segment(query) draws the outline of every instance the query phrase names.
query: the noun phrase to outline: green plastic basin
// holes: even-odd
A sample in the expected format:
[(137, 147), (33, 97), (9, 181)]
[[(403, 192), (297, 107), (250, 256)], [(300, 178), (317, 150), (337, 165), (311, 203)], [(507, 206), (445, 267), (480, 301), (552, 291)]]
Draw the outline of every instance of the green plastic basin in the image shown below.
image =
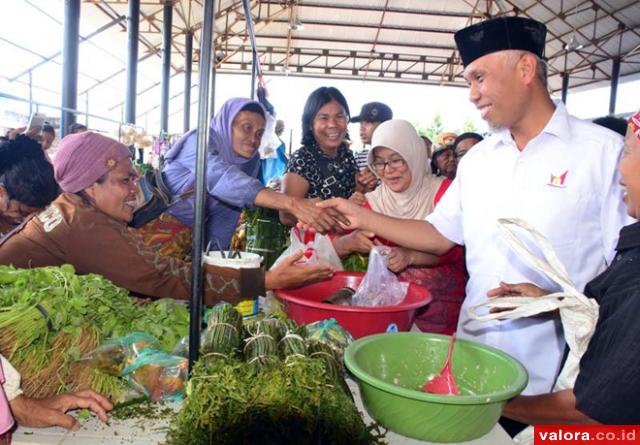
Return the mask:
[(446, 358), (450, 337), (436, 334), (418, 333), (391, 333), (368, 336), (355, 341), (346, 350), (344, 355), (345, 365), (358, 380), (364, 405), (371, 417), (389, 430), (411, 438), (434, 442), (463, 442), (483, 436), (491, 430), (498, 420), (506, 402), (520, 393), (526, 386), (528, 379), (526, 370), (516, 359), (494, 348), (470, 341), (457, 339), (453, 354), (453, 374), (462, 395), (456, 396), (435, 395), (422, 392), (421, 387), (427, 380), (440, 372)]

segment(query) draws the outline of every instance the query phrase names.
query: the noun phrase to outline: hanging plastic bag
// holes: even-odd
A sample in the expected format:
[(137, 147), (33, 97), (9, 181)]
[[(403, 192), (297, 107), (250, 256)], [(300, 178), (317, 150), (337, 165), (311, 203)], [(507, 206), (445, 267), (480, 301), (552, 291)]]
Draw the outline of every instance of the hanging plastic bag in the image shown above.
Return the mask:
[(328, 264), (334, 267), (334, 270), (342, 271), (343, 267), (340, 259), (329, 237), (315, 232), (302, 230), (297, 227), (292, 227), (290, 234), (290, 244), (275, 262), (271, 268), (275, 267), (278, 264), (286, 257), (291, 255), (301, 250), (305, 253), (298, 263), (305, 264)]
[[(553, 388), (553, 392), (573, 388), (579, 372), (579, 363), (594, 333), (599, 313), (599, 306), (595, 300), (588, 298), (578, 291), (568, 276), (564, 266), (557, 256), (548, 240), (535, 229), (523, 220), (515, 219), (499, 219), (498, 223), (503, 236), (512, 249), (535, 270), (543, 273), (561, 287), (562, 291), (539, 297), (518, 296), (495, 298), (469, 308), (469, 317), (478, 320), (493, 320), (516, 319), (559, 310), (565, 339), (569, 349), (569, 353)], [(544, 255), (544, 259), (535, 256), (515, 234), (510, 226), (519, 227), (530, 234)], [(534, 444), (533, 426), (529, 426), (514, 438), (517, 444)], [(477, 310), (482, 309), (501, 308), (502, 312), (478, 315)]]
[(403, 301), (406, 295), (408, 288), (408, 283), (398, 281), (397, 276), (388, 269), (388, 256), (391, 252), (391, 248), (384, 246), (377, 246), (371, 249), (367, 271), (361, 283), (352, 298), (352, 306), (389, 306), (396, 305)]

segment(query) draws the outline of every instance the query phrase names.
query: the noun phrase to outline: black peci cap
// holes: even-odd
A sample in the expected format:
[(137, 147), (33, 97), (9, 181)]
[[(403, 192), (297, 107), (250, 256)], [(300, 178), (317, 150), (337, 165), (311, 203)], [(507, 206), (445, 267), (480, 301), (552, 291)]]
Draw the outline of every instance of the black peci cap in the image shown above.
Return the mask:
[(384, 122), (393, 118), (393, 114), (391, 109), (386, 104), (378, 102), (371, 102), (363, 105), (361, 111), (359, 115), (351, 118), (351, 122), (356, 123), (363, 121), (368, 122)]
[(458, 31), (454, 36), (462, 61), (465, 67), (477, 59), (488, 54), (504, 50), (522, 50), (530, 52), (542, 58), (544, 51), (547, 27), (542, 23), (531, 19), (520, 17), (500, 17), (475, 24)]

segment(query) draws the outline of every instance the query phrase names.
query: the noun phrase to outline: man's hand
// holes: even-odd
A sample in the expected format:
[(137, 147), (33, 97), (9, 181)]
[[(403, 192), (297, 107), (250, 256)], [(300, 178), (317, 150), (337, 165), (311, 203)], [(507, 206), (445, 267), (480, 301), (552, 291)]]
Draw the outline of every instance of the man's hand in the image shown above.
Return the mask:
[(526, 296), (539, 297), (547, 295), (552, 292), (541, 288), (531, 283), (521, 283), (513, 284), (500, 282), (500, 286), (496, 288), (492, 289), (487, 292), (487, 296), (492, 297), (517, 296)]
[[(362, 223), (363, 216), (366, 216), (368, 210), (353, 202), (342, 198), (333, 198), (327, 200), (316, 202), (316, 206), (323, 209), (335, 209), (349, 222), (346, 224), (341, 221), (343, 228), (355, 229), (359, 228)], [(308, 225), (304, 225), (303, 228), (308, 228)]]
[(342, 258), (354, 252), (368, 254), (374, 245), (373, 239), (376, 235), (372, 232), (364, 231), (360, 230), (356, 230), (347, 235), (335, 238), (333, 241), (333, 245), (337, 252), (338, 256)]
[(44, 427), (59, 426), (68, 429), (77, 429), (79, 425), (77, 419), (65, 413), (71, 410), (81, 408), (87, 408), (94, 412), (102, 422), (108, 422), (107, 414), (113, 407), (107, 399), (91, 390), (84, 390), (73, 393), (64, 394), (44, 399), (34, 399), (22, 395), (17, 397), (10, 402), (12, 411), (19, 425), (30, 427)]
[(413, 260), (412, 256), (412, 252), (408, 249), (400, 247), (393, 247), (388, 257), (388, 269), (395, 273), (400, 272), (412, 264)]
[[(500, 286), (496, 288), (492, 289), (487, 292), (488, 297), (524, 296), (533, 297), (541, 297), (550, 294), (551, 292), (530, 283), (521, 283), (513, 284), (502, 282), (500, 282)], [(492, 308), (489, 313), (496, 313), (511, 310), (508, 308)]]
[(338, 210), (331, 208), (320, 208), (315, 205), (318, 200), (313, 200), (297, 198), (292, 198), (292, 204), (289, 212), (295, 216), (299, 222), (312, 227), (315, 231), (323, 234), (328, 232), (335, 231), (342, 233), (342, 226), (348, 225), (348, 219), (341, 214)]
[(368, 167), (365, 167), (356, 173), (356, 189), (358, 192), (365, 193), (373, 191), (376, 188), (378, 179), (371, 171)]
[(310, 265), (302, 264), (294, 264), (303, 257), (303, 251), (299, 251), (285, 258), (274, 268), (266, 272), (265, 277), (265, 285), (266, 289), (277, 289), (296, 288), (313, 282), (330, 278), (333, 274), (334, 270), (330, 265), (322, 264), (314, 264)]

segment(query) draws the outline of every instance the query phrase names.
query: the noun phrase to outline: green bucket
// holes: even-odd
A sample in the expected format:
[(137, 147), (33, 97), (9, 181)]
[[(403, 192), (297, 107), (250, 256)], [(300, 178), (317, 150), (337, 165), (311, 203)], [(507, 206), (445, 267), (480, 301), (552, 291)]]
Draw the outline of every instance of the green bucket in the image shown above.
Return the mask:
[(392, 431), (408, 437), (434, 442), (464, 442), (483, 436), (491, 430), (498, 420), (506, 402), (519, 394), (525, 388), (528, 378), (526, 370), (516, 359), (494, 348), (466, 340), (456, 340), (452, 360), (454, 377), (461, 392), (460, 396), (448, 396), (425, 393), (420, 389), (426, 381), (440, 372), (447, 355), (450, 337), (436, 334), (410, 332), (373, 335), (358, 339), (347, 348), (344, 355), (345, 365), (358, 378), (363, 403), (372, 418), (385, 427)]

